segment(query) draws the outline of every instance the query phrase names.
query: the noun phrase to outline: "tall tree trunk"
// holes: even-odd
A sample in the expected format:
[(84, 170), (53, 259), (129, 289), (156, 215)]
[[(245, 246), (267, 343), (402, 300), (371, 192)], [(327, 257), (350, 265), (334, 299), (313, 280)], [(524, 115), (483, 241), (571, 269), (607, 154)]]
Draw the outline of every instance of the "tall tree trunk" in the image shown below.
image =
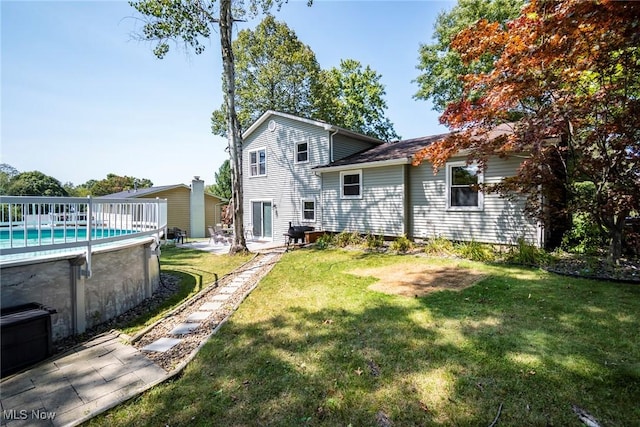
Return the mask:
[(243, 200), (242, 177), (242, 137), (235, 107), (235, 71), (232, 47), (232, 33), (233, 19), (231, 9), (231, 0), (220, 0), (220, 17), (219, 24), (223, 66), (224, 86), (226, 90), (225, 99), (227, 110), (227, 123), (230, 155), (231, 159), (233, 223), (234, 231), (234, 240), (230, 250), (230, 254), (247, 251), (243, 222)]
[(619, 215), (611, 221), (611, 225), (612, 225), (609, 229), (610, 246), (609, 251), (609, 258), (612, 263), (618, 263), (618, 262), (622, 255), (622, 250), (623, 236), (626, 219), (626, 214), (623, 213)]

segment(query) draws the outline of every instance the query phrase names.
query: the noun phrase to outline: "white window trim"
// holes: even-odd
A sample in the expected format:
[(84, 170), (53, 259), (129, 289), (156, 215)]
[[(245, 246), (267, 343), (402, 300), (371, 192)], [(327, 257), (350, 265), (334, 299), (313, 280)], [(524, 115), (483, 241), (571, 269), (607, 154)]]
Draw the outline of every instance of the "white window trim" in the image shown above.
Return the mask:
[[(363, 182), (362, 169), (356, 170), (340, 171), (340, 193), (341, 199), (362, 199), (363, 195)], [(352, 195), (344, 195), (344, 175), (359, 175), (359, 195), (356, 196)]]
[[(301, 222), (309, 223), (316, 222), (317, 220), (317, 203), (315, 199), (316, 198), (302, 198), (301, 201)], [(305, 202), (312, 202), (313, 204), (313, 219), (306, 219), (304, 216), (305, 211), (304, 206)]]
[[(299, 141), (294, 144), (295, 149), (294, 150), (294, 163), (296, 164), (300, 164), (309, 163), (310, 161), (310, 144), (308, 138), (307, 140)], [(303, 161), (298, 161), (298, 149), (299, 145), (303, 144), (307, 143), (307, 160)]]
[[(457, 167), (476, 165), (476, 163), (472, 163), (468, 165), (466, 161), (456, 161), (446, 163), (446, 179), (445, 177), (446, 185), (446, 211), (456, 211), (479, 212), (484, 211), (484, 194), (479, 188), (478, 192), (478, 206), (451, 206), (451, 188), (452, 180), (451, 176), (452, 168)], [(478, 185), (483, 184), (484, 180), (484, 173), (479, 171), (477, 175), (478, 179)]]
[[(268, 161), (267, 158), (267, 152), (266, 147), (262, 147), (248, 151), (248, 176), (251, 178), (263, 177), (267, 176), (268, 167), (267, 166)], [(256, 156), (258, 163), (256, 163), (257, 167), (257, 174), (253, 175), (251, 172), (252, 163), (251, 162), (251, 154), (261, 152), (259, 151), (264, 151), (265, 155), (265, 174), (259, 174), (259, 155)]]

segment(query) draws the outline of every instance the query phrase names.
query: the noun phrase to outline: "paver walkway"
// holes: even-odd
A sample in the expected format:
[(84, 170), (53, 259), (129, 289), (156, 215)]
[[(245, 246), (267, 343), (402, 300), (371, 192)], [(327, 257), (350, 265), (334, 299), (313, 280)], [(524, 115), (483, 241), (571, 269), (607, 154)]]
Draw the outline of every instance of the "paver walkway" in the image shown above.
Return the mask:
[(179, 336), (188, 334), (199, 326), (200, 322), (222, 308), (222, 302), (228, 298), (252, 277), (252, 270), (272, 266), (276, 254), (266, 254), (254, 267), (248, 268), (234, 279), (209, 301), (205, 301), (186, 323), (179, 323), (169, 332), (170, 336), (161, 338), (140, 350), (127, 343), (115, 332), (103, 334), (67, 352), (26, 371), (3, 380), (0, 384), (0, 400), (1, 408), (0, 425), (9, 427), (30, 426), (74, 426), (131, 398), (170, 377), (176, 372), (168, 373), (145, 356), (145, 352), (165, 351), (181, 341)]

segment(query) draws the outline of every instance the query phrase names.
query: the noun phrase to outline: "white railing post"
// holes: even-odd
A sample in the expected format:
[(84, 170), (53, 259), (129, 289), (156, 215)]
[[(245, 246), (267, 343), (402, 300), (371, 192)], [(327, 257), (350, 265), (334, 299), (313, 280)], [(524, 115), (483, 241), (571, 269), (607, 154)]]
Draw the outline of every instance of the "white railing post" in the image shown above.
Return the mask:
[(91, 195), (87, 196), (88, 201), (87, 206), (87, 226), (86, 230), (87, 236), (87, 248), (86, 255), (85, 268), (82, 272), (82, 275), (88, 278), (90, 278), (92, 274), (91, 268), (92, 242), (92, 229), (93, 203)]

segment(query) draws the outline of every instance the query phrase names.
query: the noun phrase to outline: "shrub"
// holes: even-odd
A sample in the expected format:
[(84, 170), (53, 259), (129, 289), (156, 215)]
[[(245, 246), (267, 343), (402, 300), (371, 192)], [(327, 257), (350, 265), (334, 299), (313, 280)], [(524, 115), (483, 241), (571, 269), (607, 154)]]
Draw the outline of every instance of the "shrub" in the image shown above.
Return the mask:
[(517, 244), (509, 249), (506, 260), (512, 263), (526, 265), (539, 265), (545, 256), (545, 252), (530, 244), (522, 237), (518, 239)]
[(391, 250), (398, 252), (406, 252), (413, 248), (413, 243), (404, 235), (402, 235), (394, 240), (391, 244), (390, 246)]
[(424, 250), (426, 254), (433, 255), (444, 256), (454, 254), (455, 250), (453, 243), (449, 240), (443, 237), (439, 236), (429, 239), (425, 244)]
[(342, 248), (354, 245), (358, 245), (362, 243), (362, 239), (358, 233), (354, 232), (343, 231), (336, 235), (334, 241), (335, 245)]
[(326, 233), (318, 237), (318, 238), (315, 243), (315, 247), (322, 250), (326, 249), (334, 244), (334, 236), (331, 234)]
[(372, 250), (376, 250), (382, 248), (384, 244), (384, 240), (383, 236), (379, 235), (375, 235), (371, 233), (368, 233), (365, 237), (365, 244), (366, 248)]
[(493, 249), (490, 245), (484, 244), (474, 241), (468, 242), (461, 242), (455, 245), (455, 250), (458, 255), (464, 258), (476, 261), (486, 262), (495, 260), (495, 253)]
[(572, 253), (588, 255), (596, 255), (605, 245), (605, 241), (606, 237), (604, 232), (593, 220), (588, 213), (577, 213), (573, 215), (573, 224), (571, 229), (564, 234), (562, 241), (561, 248), (566, 251)]

